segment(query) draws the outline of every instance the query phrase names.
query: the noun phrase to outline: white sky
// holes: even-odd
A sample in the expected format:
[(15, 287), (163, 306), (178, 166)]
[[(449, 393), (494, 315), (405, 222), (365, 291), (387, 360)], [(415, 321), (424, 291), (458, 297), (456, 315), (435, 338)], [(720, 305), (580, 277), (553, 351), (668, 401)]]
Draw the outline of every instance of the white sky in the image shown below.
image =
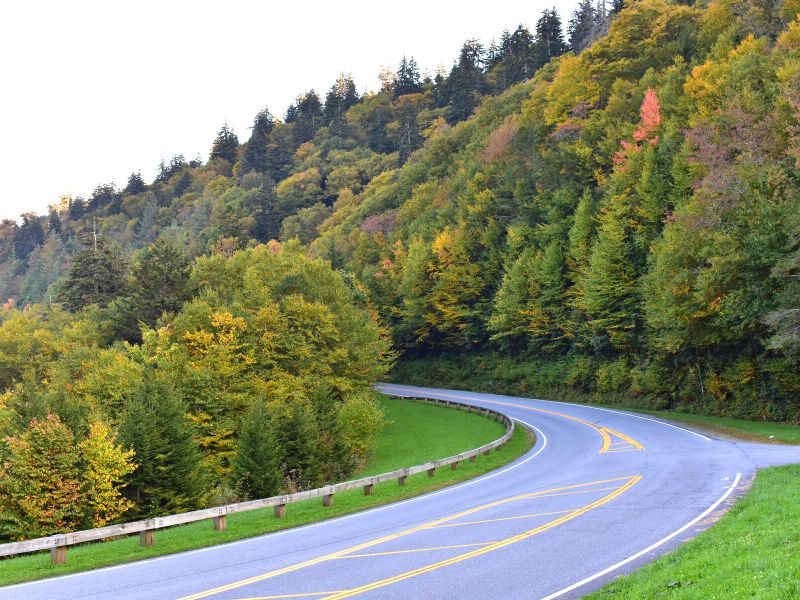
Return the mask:
[[(468, 0), (383, 2), (354, 0), (277, 2), (238, 0), (217, 1), (153, 0), (56, 1), (28, 0), (1, 2), (0, 13), (0, 218), (14, 218), (24, 211), (43, 212), (65, 194), (89, 196), (97, 184), (113, 181), (124, 187), (130, 173), (139, 169), (150, 183), (160, 160), (181, 152), (189, 160), (199, 153), (205, 160), (215, 134), (226, 119), (243, 142), (247, 140), (254, 115), (266, 105), (279, 118), (300, 92), (314, 87), (323, 96), (340, 72), (351, 72), (360, 91), (379, 88), (377, 75), (384, 64), (396, 68), (403, 54), (414, 56), (423, 71), (443, 64), (449, 68), (465, 38), (477, 37), (485, 43), (524, 22), (532, 29), (543, 8), (553, 5), (554, 0)], [(558, 3), (565, 24), (577, 0)]]

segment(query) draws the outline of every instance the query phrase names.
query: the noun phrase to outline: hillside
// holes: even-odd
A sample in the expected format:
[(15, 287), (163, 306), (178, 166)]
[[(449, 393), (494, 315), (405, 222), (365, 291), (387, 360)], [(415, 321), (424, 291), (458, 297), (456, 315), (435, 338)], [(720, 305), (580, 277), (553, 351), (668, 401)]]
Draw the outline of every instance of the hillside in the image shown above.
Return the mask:
[[(220, 129), (207, 163), (172, 157), (151, 184), (133, 174), (124, 189), (101, 184), (89, 199), (67, 198), (45, 216), (24, 214), (20, 223), (4, 222), (0, 231), (0, 287), (9, 307), (32, 303), (59, 304), (74, 312), (96, 304), (105, 342), (141, 342), (140, 322), (153, 327), (164, 310), (175, 312), (185, 297), (169, 305), (137, 306), (131, 286), (145, 280), (142, 250), (158, 239), (180, 249), (189, 260), (210, 254), (227, 256), (260, 242), (295, 239), (339, 270), (388, 330), (403, 359), (429, 361), (444, 352), (487, 356), (499, 371), (526, 368), (527, 389), (551, 395), (590, 394), (647, 405), (777, 420), (800, 419), (798, 360), (798, 245), (800, 205), (800, 28), (797, 2), (714, 0), (693, 5), (647, 0), (599, 14), (588, 4), (572, 16), (566, 40), (556, 11), (545, 11), (532, 32), (521, 26), (487, 49), (472, 39), (464, 44), (450, 71), (424, 77), (413, 59), (403, 59), (396, 73), (383, 73), (383, 90), (360, 98), (353, 80), (343, 74), (322, 99), (315, 91), (302, 94), (281, 121), (265, 110), (255, 116), (251, 137), (243, 144), (227, 126)], [(96, 236), (116, 267), (104, 275), (116, 282), (100, 295), (74, 296), (69, 271), (82, 251), (97, 254)]]

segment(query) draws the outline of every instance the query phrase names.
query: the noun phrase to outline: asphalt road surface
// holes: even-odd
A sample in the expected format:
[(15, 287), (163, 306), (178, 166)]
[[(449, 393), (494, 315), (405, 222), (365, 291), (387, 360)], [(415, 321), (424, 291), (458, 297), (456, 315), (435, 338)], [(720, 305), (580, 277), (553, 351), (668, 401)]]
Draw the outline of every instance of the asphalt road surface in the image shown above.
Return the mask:
[(528, 454), (500, 470), (450, 488), (399, 503), (316, 524), (223, 545), (124, 565), (0, 589), (0, 599), (74, 598), (273, 599), (281, 598), (518, 599), (576, 598), (674, 547), (710, 525), (760, 467), (800, 462), (800, 448), (719, 440), (647, 417), (593, 407), (493, 395), (386, 385), (386, 393), (457, 400), (498, 410), (535, 429), (538, 442)]

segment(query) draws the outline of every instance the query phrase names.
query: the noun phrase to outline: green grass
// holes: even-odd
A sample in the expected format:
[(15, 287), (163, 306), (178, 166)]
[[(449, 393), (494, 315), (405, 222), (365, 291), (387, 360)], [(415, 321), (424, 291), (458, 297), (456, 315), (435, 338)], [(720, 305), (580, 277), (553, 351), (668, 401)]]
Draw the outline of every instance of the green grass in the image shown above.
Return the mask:
[(735, 599), (740, 598), (772, 600), (800, 598), (800, 465), (766, 469), (758, 474), (750, 491), (713, 527), (690, 542), (630, 575), (616, 580), (588, 597), (593, 600), (659, 598), (674, 600), (691, 599)]
[[(0, 586), (133, 561), (232, 541), (324, 520), (419, 495), (475, 477), (500, 467), (525, 453), (534, 443), (533, 435), (519, 426), (511, 441), (498, 451), (479, 457), (476, 463), (462, 462), (456, 471), (440, 468), (433, 479), (423, 473), (409, 477), (404, 488), (391, 481), (376, 485), (372, 496), (364, 496), (362, 490), (353, 490), (335, 495), (333, 507), (323, 508), (319, 499), (287, 504), (285, 519), (274, 519), (272, 508), (228, 516), (227, 531), (214, 532), (211, 520), (155, 531), (155, 546), (142, 548), (136, 535), (110, 541), (83, 545), (69, 548), (67, 565), (51, 566), (49, 552), (18, 556), (0, 561)], [(484, 417), (454, 410), (417, 403), (383, 400), (383, 406), (390, 422), (377, 443), (373, 458), (360, 475), (373, 474), (422, 463), (477, 447), (500, 436), (504, 430), (502, 425)]]

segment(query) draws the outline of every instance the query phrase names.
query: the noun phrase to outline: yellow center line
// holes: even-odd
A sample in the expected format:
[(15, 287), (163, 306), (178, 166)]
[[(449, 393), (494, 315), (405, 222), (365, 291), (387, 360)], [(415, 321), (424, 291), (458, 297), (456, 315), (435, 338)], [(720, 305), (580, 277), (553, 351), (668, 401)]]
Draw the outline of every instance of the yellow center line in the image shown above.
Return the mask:
[[(473, 401), (477, 399), (485, 403), (513, 407), (552, 415), (571, 420), (582, 424), (596, 431), (602, 437), (602, 446), (599, 452), (602, 454), (608, 452), (612, 442), (611, 437), (614, 436), (633, 446), (637, 450), (644, 450), (644, 446), (637, 441), (622, 433), (607, 427), (597, 425), (589, 421), (570, 415), (545, 409), (532, 407), (515, 403), (493, 400), (478, 399), (473, 396), (469, 396), (445, 393), (437, 393), (437, 396), (452, 399)], [(395, 390), (416, 391), (401, 387), (388, 386)]]
[(630, 480), (630, 477), (618, 477), (609, 479), (560, 487), (536, 492), (532, 492), (491, 502), (399, 532), (391, 534), (335, 552), (235, 582), (183, 597), (179, 600), (197, 600), (242, 587), (312, 566), (356, 552), (455, 520), (489, 508), (520, 500), (539, 497), (546, 497), (558, 492), (568, 490), (578, 490), (585, 487), (625, 480)]
[(628, 482), (600, 499), (543, 525), (484, 547), (441, 561), (362, 586), (327, 596), (324, 600), (337, 600), (354, 596), (448, 566), (494, 551), (529, 538), (573, 519), (602, 505), (619, 496), (641, 480), (642, 476), (635, 476), (630, 478)]
[(381, 556), (422, 552), (471, 547), (483, 546), (492, 544), (496, 542), (479, 542), (478, 543), (438, 546), (439, 547), (419, 548), (372, 553), (355, 554), (351, 554), (344, 556), (340, 556), (335, 560), (340, 560), (354, 558), (359, 558)]
[(496, 522), (501, 521), (515, 520), (529, 518), (544, 516), (549, 516), (557, 514), (563, 514), (572, 512), (572, 509), (566, 510), (546, 512), (513, 516), (509, 517), (502, 517), (490, 519), (469, 521), (456, 523), (439, 525), (431, 528), (445, 528)]
[(328, 591), (324, 592), (314, 592), (304, 593), (286, 594), (254, 597), (237, 599), (238, 600), (275, 600), (291, 598), (299, 598), (306, 597), (327, 595), (341, 593), (341, 591)]

